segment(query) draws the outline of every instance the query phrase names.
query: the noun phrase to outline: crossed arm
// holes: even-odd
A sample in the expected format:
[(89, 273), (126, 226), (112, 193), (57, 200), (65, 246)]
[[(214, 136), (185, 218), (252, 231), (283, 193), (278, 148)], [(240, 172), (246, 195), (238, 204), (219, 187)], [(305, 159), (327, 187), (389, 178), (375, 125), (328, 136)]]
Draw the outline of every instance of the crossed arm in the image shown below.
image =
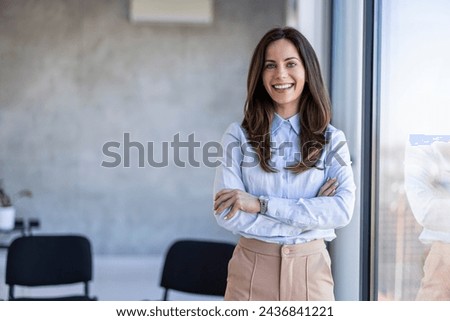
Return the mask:
[[(267, 214), (260, 214), (260, 204), (257, 196), (248, 193), (243, 181), (241, 167), (242, 155), (240, 150), (235, 148), (227, 152), (221, 161), (222, 165), (218, 167), (216, 174), (214, 202), (215, 215), (219, 225), (235, 233), (257, 236), (272, 237), (300, 235), (304, 231), (314, 229), (332, 229), (344, 226), (349, 222), (353, 211), (355, 186), (353, 180), (353, 175), (350, 165), (350, 159), (347, 145), (337, 151), (340, 160), (344, 160), (345, 164), (331, 160), (327, 170), (328, 176), (333, 178), (323, 183), (316, 197), (295, 199), (278, 198), (269, 196), (269, 206)], [(241, 142), (243, 138), (237, 127), (227, 129), (222, 142), (223, 146)], [(345, 139), (344, 133), (337, 131), (336, 144)]]
[[(216, 215), (229, 208), (231, 210), (223, 217), (226, 220), (233, 218), (239, 210), (251, 214), (257, 214), (261, 211), (259, 199), (255, 196), (239, 189), (229, 189), (225, 188), (216, 193), (214, 197), (214, 210)], [(334, 196), (338, 185), (337, 178), (331, 178), (325, 182), (325, 183), (320, 189), (317, 197), (328, 196)]]

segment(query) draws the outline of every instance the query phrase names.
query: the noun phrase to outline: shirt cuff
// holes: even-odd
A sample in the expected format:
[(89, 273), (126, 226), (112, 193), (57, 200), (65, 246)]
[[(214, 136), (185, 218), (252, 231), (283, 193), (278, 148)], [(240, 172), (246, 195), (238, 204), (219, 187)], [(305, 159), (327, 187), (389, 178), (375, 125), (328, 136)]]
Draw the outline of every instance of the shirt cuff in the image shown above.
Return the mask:
[(266, 215), (270, 216), (274, 218), (278, 219), (282, 218), (286, 216), (285, 213), (289, 212), (289, 207), (293, 206), (297, 205), (296, 204), (295, 200), (273, 197), (269, 197), (268, 205), (268, 209)]
[(301, 207), (303, 206), (302, 198), (298, 202), (295, 200), (282, 198), (270, 197), (268, 204), (268, 210), (266, 215), (284, 223), (295, 226), (303, 228), (309, 226), (310, 220), (307, 215), (301, 215), (302, 211)]

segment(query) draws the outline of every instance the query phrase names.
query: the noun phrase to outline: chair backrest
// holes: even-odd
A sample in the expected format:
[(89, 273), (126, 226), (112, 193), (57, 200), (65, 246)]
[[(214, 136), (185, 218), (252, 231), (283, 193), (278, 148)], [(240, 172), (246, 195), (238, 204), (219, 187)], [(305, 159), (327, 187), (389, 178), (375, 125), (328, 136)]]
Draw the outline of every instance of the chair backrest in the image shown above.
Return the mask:
[(172, 244), (166, 255), (160, 286), (165, 287), (165, 291), (163, 300), (167, 300), (167, 294), (169, 289), (191, 293), (209, 295), (223, 296), (225, 292), (227, 279), (228, 263), (234, 251), (234, 245), (227, 243), (193, 240), (180, 240)]
[(85, 283), (85, 295), (88, 295), (87, 283), (92, 280), (92, 257), (90, 241), (86, 237), (77, 235), (49, 235), (31, 236), (20, 237), (14, 240), (8, 248), (6, 270), (6, 282), (10, 287), (10, 299), (14, 299), (13, 294), (13, 288), (16, 285), (27, 286), (36, 286), (69, 284), (81, 282)]

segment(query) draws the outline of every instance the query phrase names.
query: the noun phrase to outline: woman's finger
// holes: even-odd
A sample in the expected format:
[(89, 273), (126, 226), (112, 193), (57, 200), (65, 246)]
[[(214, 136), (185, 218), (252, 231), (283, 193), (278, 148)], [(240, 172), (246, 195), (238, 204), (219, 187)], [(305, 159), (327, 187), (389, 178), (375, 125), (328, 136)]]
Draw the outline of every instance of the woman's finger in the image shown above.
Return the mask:
[(331, 193), (337, 188), (338, 184), (337, 179), (335, 178), (334, 178), (327, 180), (324, 184), (320, 189), (318, 195), (319, 196), (331, 196)]
[(214, 210), (218, 210), (217, 209), (220, 205), (221, 204), (226, 201), (232, 197), (232, 193), (228, 192), (226, 193), (222, 193), (214, 202)]
[(236, 203), (238, 198), (239, 190), (229, 190), (228, 192), (223, 194), (219, 197), (215, 203), (215, 208), (216, 214), (220, 213), (226, 209), (232, 207)]
[(232, 189), (224, 189), (220, 190), (220, 191), (216, 193), (214, 198), (215, 200), (221, 196), (226, 193), (230, 193), (228, 192), (232, 191)]
[(234, 217), (238, 210), (242, 210), (238, 207), (240, 206), (236, 203), (234, 203), (234, 204), (230, 211), (224, 218), (226, 220), (228, 220)]

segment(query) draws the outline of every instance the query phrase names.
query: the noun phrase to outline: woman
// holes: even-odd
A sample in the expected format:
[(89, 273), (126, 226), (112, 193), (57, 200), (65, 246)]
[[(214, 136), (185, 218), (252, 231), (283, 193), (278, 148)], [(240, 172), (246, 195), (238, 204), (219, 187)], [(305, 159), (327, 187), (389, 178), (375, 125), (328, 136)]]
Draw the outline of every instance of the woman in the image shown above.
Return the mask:
[(264, 35), (255, 49), (249, 71), (247, 85), (248, 93), (242, 125), (233, 122), (226, 131), (222, 141), (224, 156), (216, 172), (214, 208), (218, 224), (241, 237), (229, 264), (228, 279), (225, 300), (334, 300), (330, 258), (325, 246), (325, 241), (330, 241), (336, 237), (334, 230), (348, 224), (353, 212), (355, 188), (348, 150), (343, 132), (329, 124), (331, 116), (329, 98), (323, 82), (317, 58), (313, 49), (305, 37), (294, 28), (274, 28)]

